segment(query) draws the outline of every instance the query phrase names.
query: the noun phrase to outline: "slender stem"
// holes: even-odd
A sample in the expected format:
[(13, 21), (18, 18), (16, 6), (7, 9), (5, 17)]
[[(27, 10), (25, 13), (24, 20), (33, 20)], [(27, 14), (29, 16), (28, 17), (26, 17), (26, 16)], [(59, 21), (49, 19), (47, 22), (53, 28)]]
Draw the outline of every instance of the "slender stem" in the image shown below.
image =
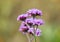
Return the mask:
[[(36, 36), (34, 35), (35, 41), (36, 42)], [(36, 31), (36, 30), (34, 30), (34, 34), (37, 32)]]
[(33, 25), (34, 31), (34, 38), (35, 42), (36, 42), (36, 38), (35, 34), (36, 32), (35, 25)]
[(29, 35), (26, 33), (26, 34), (28, 41), (29, 42), (31, 42)]
[(31, 42), (34, 38), (34, 37), (33, 35), (31, 38)]
[(35, 42), (36, 42), (36, 36), (34, 34)]

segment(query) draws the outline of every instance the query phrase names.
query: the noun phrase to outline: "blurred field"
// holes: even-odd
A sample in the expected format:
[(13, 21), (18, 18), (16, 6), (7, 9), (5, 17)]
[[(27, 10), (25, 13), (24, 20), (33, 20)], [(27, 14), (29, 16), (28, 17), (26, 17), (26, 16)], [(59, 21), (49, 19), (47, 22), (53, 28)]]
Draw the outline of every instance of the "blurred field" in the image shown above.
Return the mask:
[(37, 38), (37, 42), (60, 42), (60, 0), (0, 0), (0, 42), (27, 42), (27, 40), (26, 36), (22, 34), (22, 33), (18, 31), (20, 24), (20, 22), (16, 22), (18, 21), (16, 19), (19, 14), (25, 13), (28, 9), (35, 8), (39, 9), (43, 11), (43, 16), (42, 17), (45, 22), (46, 23), (42, 26), (39, 26), (42, 31), (42, 36), (38, 37)]

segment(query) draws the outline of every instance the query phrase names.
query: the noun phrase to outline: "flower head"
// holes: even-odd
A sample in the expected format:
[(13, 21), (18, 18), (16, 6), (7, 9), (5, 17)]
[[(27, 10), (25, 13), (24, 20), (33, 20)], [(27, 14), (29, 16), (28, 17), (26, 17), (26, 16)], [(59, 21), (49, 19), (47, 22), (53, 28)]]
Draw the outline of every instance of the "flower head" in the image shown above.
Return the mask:
[(25, 21), (25, 20), (28, 16), (28, 14), (21, 14), (23, 15), (19, 15), (17, 18), (17, 21), (21, 20), (24, 21)]
[(41, 16), (42, 15), (42, 11), (34, 8), (35, 9), (31, 9), (26, 12), (31, 16)]
[(36, 15), (37, 16), (42, 16), (42, 11), (34, 8), (35, 9), (32, 9), (28, 10), (26, 14), (19, 15), (17, 18), (17, 21), (21, 21), (20, 20), (22, 21), (20, 28), (19, 26), (19, 32), (20, 30), (23, 34), (27, 34), (27, 33), (32, 35), (33, 36), (40, 36), (41, 34), (41, 30), (39, 29), (38, 28), (39, 25), (43, 25), (44, 23), (45, 22), (41, 19), (37, 19)]

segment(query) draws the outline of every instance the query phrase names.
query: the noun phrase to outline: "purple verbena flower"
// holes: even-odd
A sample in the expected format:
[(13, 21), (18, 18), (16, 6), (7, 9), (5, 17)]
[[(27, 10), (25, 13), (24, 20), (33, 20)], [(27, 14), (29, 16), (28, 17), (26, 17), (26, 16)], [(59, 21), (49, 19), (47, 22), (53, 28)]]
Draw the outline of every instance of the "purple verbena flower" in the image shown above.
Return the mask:
[(23, 14), (21, 15), (20, 15), (17, 17), (17, 21), (21, 21), (19, 20), (25, 21), (25, 20), (28, 16), (28, 14)]
[(28, 34), (34, 36), (40, 36), (41, 34), (41, 30), (37, 27), (44, 24), (44, 21), (41, 19), (37, 19), (36, 15), (37, 16), (42, 16), (42, 11), (34, 8), (35, 9), (32, 9), (28, 10), (26, 14), (19, 15), (17, 18), (17, 21), (22, 21), (20, 28), (19, 26), (19, 31), (20, 31), (24, 34)]
[(31, 9), (26, 12), (31, 16), (41, 16), (42, 15), (42, 11), (34, 8), (35, 9)]

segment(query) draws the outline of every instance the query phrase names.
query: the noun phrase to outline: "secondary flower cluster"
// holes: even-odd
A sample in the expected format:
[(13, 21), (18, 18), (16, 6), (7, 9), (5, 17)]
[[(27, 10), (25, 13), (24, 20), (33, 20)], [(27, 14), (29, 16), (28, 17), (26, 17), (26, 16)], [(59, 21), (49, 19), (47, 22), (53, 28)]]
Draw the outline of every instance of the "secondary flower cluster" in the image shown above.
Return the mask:
[(44, 24), (43, 20), (41, 19), (37, 19), (36, 16), (42, 16), (42, 11), (37, 9), (31, 9), (27, 11), (26, 14), (19, 15), (17, 18), (17, 21), (22, 21), (20, 28), (19, 26), (19, 31), (20, 31), (25, 34), (28, 33), (32, 35), (39, 36), (41, 35), (41, 30), (37, 27)]

